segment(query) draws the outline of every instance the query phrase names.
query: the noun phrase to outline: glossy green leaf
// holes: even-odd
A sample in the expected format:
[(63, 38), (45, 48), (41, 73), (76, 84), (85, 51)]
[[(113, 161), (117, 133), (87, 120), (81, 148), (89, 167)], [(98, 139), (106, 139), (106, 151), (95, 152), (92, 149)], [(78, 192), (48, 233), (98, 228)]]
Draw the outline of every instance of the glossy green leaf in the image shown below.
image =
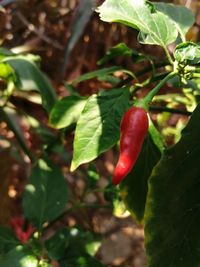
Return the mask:
[(182, 63), (189, 64), (196, 64), (200, 62), (200, 45), (196, 43), (190, 42), (186, 42), (177, 46), (174, 52), (174, 56), (177, 61)]
[(129, 26), (137, 29), (141, 32), (143, 37), (142, 40), (143, 43), (152, 44), (156, 44), (165, 47), (176, 40), (178, 33), (177, 29), (176, 29), (173, 21), (169, 19), (166, 15), (158, 11), (152, 13), (151, 10), (144, 0), (106, 0), (96, 11), (100, 13), (100, 17), (103, 21), (110, 22), (119, 22), (125, 24)]
[(107, 75), (113, 73), (117, 71), (122, 70), (122, 67), (114, 66), (113, 67), (105, 68), (90, 72), (89, 72), (85, 74), (80, 76), (73, 81), (73, 84), (75, 84), (88, 80), (95, 78), (99, 78), (98, 77)]
[(33, 225), (40, 229), (41, 229), (43, 223), (47, 221), (52, 221), (61, 214), (64, 210), (67, 199), (67, 186), (64, 180), (64, 178), (59, 168), (53, 164), (50, 160), (46, 159), (39, 159), (36, 164), (33, 168), (27, 186), (26, 186), (23, 198), (23, 207), (25, 215)]
[(10, 228), (1, 226), (0, 229), (0, 254), (5, 253), (12, 249), (13, 248), (18, 244), (19, 244), (19, 242), (16, 238), (16, 237), (14, 233)]
[(88, 100), (78, 121), (75, 133), (74, 146), (74, 151), (71, 169), (73, 171), (81, 164), (91, 161), (97, 157), (98, 155), (112, 147), (119, 139), (120, 131), (119, 129), (122, 116), (126, 110), (129, 106), (129, 88), (121, 88), (102, 92), (97, 95), (92, 95)]
[(68, 248), (69, 244), (69, 232), (67, 229), (63, 229), (63, 230), (58, 231), (54, 236), (45, 242), (45, 246), (48, 252), (48, 254), (51, 259), (55, 259), (58, 260), (64, 257), (66, 253), (66, 249)]
[(45, 109), (49, 112), (53, 106), (55, 102), (56, 98), (56, 96), (55, 92), (46, 76), (44, 75), (34, 63), (24, 57), (25, 58), (19, 58), (9, 57), (4, 59), (4, 62), (7, 62), (15, 71), (18, 77), (18, 81), (19, 81), (18, 85), (21, 90), (36, 90), (40, 92), (42, 99), (42, 103)]
[(10, 251), (6, 254), (1, 257), (0, 258), (0, 267), (38, 267), (38, 261), (34, 255), (25, 249), (21, 246), (17, 246), (17, 247)]
[(187, 126), (183, 131), (181, 140), (174, 146), (165, 152), (161, 160), (154, 169), (151, 177), (149, 181), (149, 190), (147, 198), (147, 203), (145, 211), (145, 228), (146, 248), (148, 256), (148, 267), (199, 267), (200, 263), (200, 233), (199, 229), (200, 221), (200, 214), (199, 210), (200, 204), (200, 153), (200, 105), (198, 105), (193, 114)]
[(86, 101), (86, 99), (82, 97), (76, 96), (68, 96), (56, 102), (56, 103), (51, 111), (49, 121), (50, 125), (58, 129), (70, 126), (71, 124), (76, 123), (85, 105)]
[(175, 26), (183, 40), (185, 39), (185, 35), (195, 22), (194, 16), (191, 10), (187, 8), (184, 6), (176, 5), (165, 3), (159, 3), (153, 2), (156, 8), (156, 10), (158, 10), (166, 15), (170, 19), (174, 22)]
[(128, 175), (123, 181), (120, 187), (122, 191), (123, 198), (128, 208), (133, 214), (136, 218), (138, 222), (141, 222), (143, 219), (147, 193), (148, 189), (148, 180), (151, 174), (153, 168), (159, 160), (161, 155), (160, 152), (153, 142), (150, 135), (148, 135), (143, 145), (141, 152), (137, 161), (134, 167)]

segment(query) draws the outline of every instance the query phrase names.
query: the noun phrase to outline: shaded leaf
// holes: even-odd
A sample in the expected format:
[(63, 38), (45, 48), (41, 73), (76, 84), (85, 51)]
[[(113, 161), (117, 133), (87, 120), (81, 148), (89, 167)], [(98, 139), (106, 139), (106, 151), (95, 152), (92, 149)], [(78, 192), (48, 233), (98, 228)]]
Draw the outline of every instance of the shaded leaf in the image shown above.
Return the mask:
[(54, 236), (45, 242), (45, 246), (48, 252), (48, 254), (51, 259), (55, 259), (58, 260), (64, 257), (66, 253), (66, 250), (69, 245), (69, 235), (70, 235), (68, 230), (67, 229), (63, 229), (63, 230), (58, 231)]
[(155, 4), (156, 9), (163, 13), (167, 16), (174, 22), (175, 26), (182, 37), (183, 41), (185, 39), (185, 35), (195, 22), (194, 16), (192, 13), (192, 11), (184, 6), (180, 6), (171, 4), (163, 3), (159, 3), (153, 2), (154, 6)]
[(79, 165), (93, 160), (100, 154), (110, 148), (118, 141), (120, 133), (119, 127), (122, 116), (126, 110), (129, 106), (129, 88), (121, 88), (119, 89), (115, 89), (99, 93), (98, 95), (92, 95), (88, 100), (78, 121), (75, 133), (73, 158), (71, 168), (72, 171), (76, 169)]
[(38, 267), (38, 261), (35, 256), (34, 256), (23, 248), (22, 246), (17, 246), (17, 247), (10, 251), (6, 254), (4, 256), (0, 257), (0, 267)]
[(196, 64), (200, 62), (200, 45), (196, 43), (190, 42), (186, 42), (184, 43), (179, 44), (181, 45), (176, 46), (176, 48), (174, 52), (174, 56), (177, 61), (180, 62), (187, 64)]
[(5, 253), (12, 249), (13, 248), (18, 244), (19, 244), (19, 242), (16, 238), (15, 234), (14, 233), (10, 228), (6, 227), (0, 226), (0, 254)]
[(39, 159), (36, 164), (33, 168), (27, 186), (26, 186), (23, 198), (23, 205), (24, 213), (28, 220), (35, 226), (41, 230), (42, 224), (47, 221), (49, 222), (59, 216), (64, 210), (67, 199), (67, 187), (62, 174), (59, 168), (53, 164), (50, 160), (46, 159)]
[(161, 160), (154, 169), (152, 176), (149, 181), (149, 190), (147, 198), (147, 203), (145, 213), (145, 225), (146, 246), (148, 257), (148, 267), (198, 267), (200, 262), (200, 230), (199, 232), (200, 216), (199, 208), (200, 206), (200, 189), (199, 185), (200, 179), (200, 128), (199, 124), (200, 116), (200, 105), (198, 105), (193, 114), (187, 126), (183, 131), (181, 140), (174, 146), (165, 152)]
[[(121, 0), (117, 1), (113, 0), (106, 0), (96, 11), (100, 13), (100, 17), (103, 21), (110, 22), (119, 22), (127, 25), (131, 27), (139, 30), (142, 34), (142, 42), (149, 44), (156, 44), (165, 47), (176, 40), (178, 33), (172, 20), (168, 19), (170, 18), (158, 11), (152, 13), (151, 10), (144, 0)], [(173, 31), (171, 30), (173, 27)]]
[(128, 47), (127, 46), (127, 45), (123, 43), (120, 43), (115, 46), (110, 48), (106, 53), (106, 54), (103, 58), (98, 61), (98, 65), (100, 65), (104, 64), (108, 62), (114, 58), (120, 56), (126, 56), (131, 57), (133, 53), (133, 50)]
[(9, 57), (4, 59), (4, 62), (6, 62), (15, 70), (18, 77), (18, 81), (19, 81), (18, 85), (21, 90), (36, 90), (40, 92), (42, 99), (42, 103), (45, 109), (49, 112), (53, 106), (55, 102), (56, 98), (56, 96), (55, 92), (46, 76), (44, 75), (34, 63), (24, 57), (25, 58), (19, 58)]
[(83, 109), (86, 102), (86, 99), (82, 97), (73, 95), (75, 96), (69, 96), (62, 99), (56, 102), (56, 103), (51, 111), (50, 115), (49, 120), (50, 125), (58, 129), (70, 126), (71, 124), (76, 123)]
[(143, 219), (147, 193), (148, 189), (148, 180), (151, 174), (153, 168), (159, 160), (161, 155), (160, 152), (153, 142), (150, 135), (148, 135), (144, 143), (140, 154), (134, 167), (131, 171), (123, 181), (121, 185), (122, 195), (125, 202), (129, 210), (133, 213), (139, 223), (143, 220)]
[(114, 67), (105, 68), (90, 72), (89, 72), (85, 74), (80, 76), (73, 81), (73, 84), (75, 84), (88, 80), (98, 77), (104, 76), (115, 72), (123, 69), (121, 68), (123, 67), (112, 66)]

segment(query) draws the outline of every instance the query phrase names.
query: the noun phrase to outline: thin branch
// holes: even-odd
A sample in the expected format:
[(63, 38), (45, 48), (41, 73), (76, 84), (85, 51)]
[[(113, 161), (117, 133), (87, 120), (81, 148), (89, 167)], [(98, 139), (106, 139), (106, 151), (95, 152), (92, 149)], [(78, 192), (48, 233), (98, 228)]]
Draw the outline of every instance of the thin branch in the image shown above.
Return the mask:
[(29, 30), (30, 31), (35, 33), (40, 39), (56, 48), (60, 50), (63, 50), (63, 46), (56, 41), (54, 41), (50, 38), (47, 36), (33, 25), (33, 24), (29, 22), (21, 12), (17, 11), (16, 14), (16, 15), (19, 19)]

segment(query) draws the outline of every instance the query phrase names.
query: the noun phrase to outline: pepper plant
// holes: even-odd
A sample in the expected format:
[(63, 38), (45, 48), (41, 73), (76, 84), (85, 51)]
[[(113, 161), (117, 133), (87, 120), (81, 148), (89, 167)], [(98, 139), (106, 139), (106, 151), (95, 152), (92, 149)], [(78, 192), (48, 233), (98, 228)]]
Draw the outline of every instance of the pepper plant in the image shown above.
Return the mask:
[[(50, 237), (45, 233), (69, 210), (65, 204), (72, 204), (71, 209), (82, 208), (82, 203), (70, 202), (69, 190), (64, 178), (64, 170), (59, 167), (53, 155), (57, 154), (62, 162), (69, 164), (70, 156), (65, 154), (63, 145), (69, 133), (74, 133), (73, 156), (71, 162), (71, 171), (74, 172), (81, 165), (94, 161), (97, 157), (120, 142), (120, 156), (112, 180), (113, 184), (103, 190), (108, 197), (110, 192), (120, 195), (126, 206), (138, 222), (145, 225), (145, 243), (149, 267), (200, 267), (200, 233), (199, 229), (200, 217), (200, 186), (200, 125), (200, 107), (198, 103), (200, 94), (199, 80), (200, 76), (200, 44), (186, 39), (186, 34), (195, 22), (192, 11), (183, 6), (140, 0), (107, 0), (95, 10), (103, 21), (111, 23), (121, 23), (138, 31), (138, 43), (145, 45), (160, 46), (165, 54), (162, 59), (134, 50), (122, 42), (109, 49), (106, 54), (98, 63), (99, 69), (83, 75), (70, 82), (65, 82), (66, 89), (70, 92), (70, 96), (59, 99), (47, 78), (39, 69), (39, 57), (31, 55), (17, 55), (4, 48), (0, 48), (0, 77), (4, 87), (1, 92), (0, 116), (14, 134), (20, 148), (30, 161), (31, 171), (23, 196), (22, 204), (23, 216), (12, 219), (11, 228), (0, 227), (0, 267), (52, 266), (54, 260), (61, 266), (85, 267), (103, 265), (93, 257), (96, 250), (89, 250), (87, 245), (95, 243), (98, 238), (77, 228), (63, 228)], [(28, 148), (22, 132), (13, 119), (13, 115), (26, 117), (31, 127), (35, 129), (44, 143), (37, 153)], [(27, 112), (17, 110), (16, 101), (18, 97), (28, 100), (37, 96), (38, 106), (44, 109), (48, 117), (48, 126), (35, 119)], [(82, 97), (77, 90), (77, 84), (94, 78), (107, 83), (109, 88), (102, 86), (97, 94)], [(166, 129), (162, 124), (166, 116), (174, 113), (187, 116), (182, 127)], [(143, 71), (135, 72), (122, 66), (111, 66), (110, 62), (119, 56), (130, 57), (134, 66), (143, 64)], [(99, 176), (95, 171), (91, 175), (90, 164), (88, 168), (89, 185), (92, 189)], [(167, 142), (165, 129), (175, 134), (172, 144)], [(165, 92), (160, 91), (165, 87)]]

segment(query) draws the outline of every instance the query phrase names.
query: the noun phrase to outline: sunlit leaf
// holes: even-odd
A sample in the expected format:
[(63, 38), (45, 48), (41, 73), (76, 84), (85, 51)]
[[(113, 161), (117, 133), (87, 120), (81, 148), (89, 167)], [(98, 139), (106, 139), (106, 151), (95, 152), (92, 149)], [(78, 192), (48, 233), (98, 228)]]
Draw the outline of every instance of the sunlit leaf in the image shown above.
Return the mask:
[(56, 102), (56, 103), (51, 111), (49, 121), (50, 125), (58, 129), (70, 126), (72, 123), (76, 123), (83, 109), (87, 99), (79, 96), (68, 96)]
[(120, 133), (119, 127), (122, 116), (126, 110), (129, 106), (129, 88), (121, 88), (119, 89), (115, 89), (103, 92), (96, 95), (92, 95), (88, 100), (78, 121), (75, 133), (74, 147), (74, 151), (72, 163), (71, 168), (72, 171), (76, 169), (80, 164), (88, 162), (96, 158), (100, 154), (110, 148), (118, 141)]
[[(142, 42), (150, 44), (156, 44), (165, 47), (169, 44), (176, 40), (178, 33), (172, 20), (164, 14), (158, 11), (152, 12), (151, 8), (146, 4), (144, 0), (117, 0), (119, 1), (113, 0), (106, 0), (96, 11), (100, 13), (100, 17), (103, 21), (110, 22), (119, 22), (127, 25), (131, 27), (139, 30), (142, 34)], [(171, 30), (173, 27), (173, 31)]]

